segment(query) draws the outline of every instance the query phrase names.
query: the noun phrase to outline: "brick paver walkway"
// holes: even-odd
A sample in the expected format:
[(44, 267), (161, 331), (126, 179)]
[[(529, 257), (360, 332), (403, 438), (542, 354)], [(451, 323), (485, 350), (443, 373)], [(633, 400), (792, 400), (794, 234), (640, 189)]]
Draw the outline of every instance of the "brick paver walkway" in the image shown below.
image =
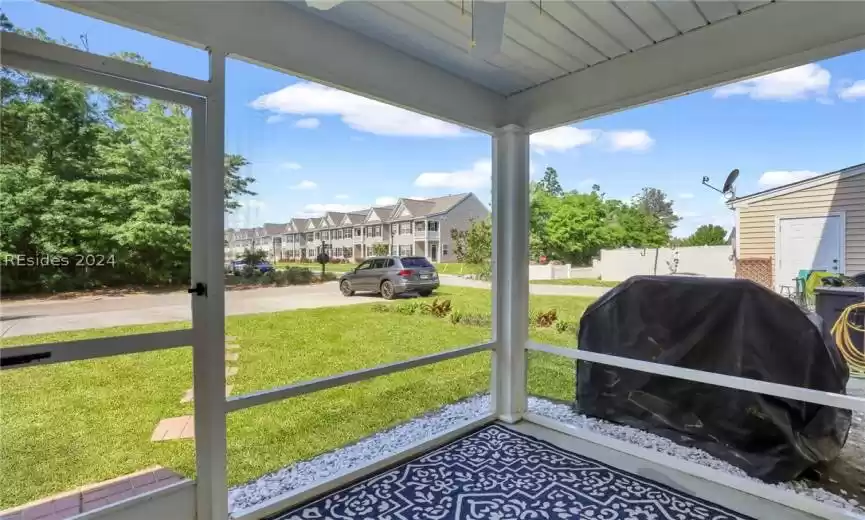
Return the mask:
[(92, 484), (15, 507), (0, 511), (0, 520), (61, 520), (164, 487), (183, 480), (182, 476), (158, 465), (134, 473), (98, 483)]
[(194, 438), (195, 431), (194, 424), (194, 419), (192, 415), (185, 415), (161, 420), (157, 425), (152, 434), (151, 439), (154, 442), (179, 439)]

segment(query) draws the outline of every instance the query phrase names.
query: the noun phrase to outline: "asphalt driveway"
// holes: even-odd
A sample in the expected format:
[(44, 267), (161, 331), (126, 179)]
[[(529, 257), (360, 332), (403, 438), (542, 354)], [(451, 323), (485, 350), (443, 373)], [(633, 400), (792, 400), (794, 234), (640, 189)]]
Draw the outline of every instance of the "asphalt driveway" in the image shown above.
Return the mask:
[[(190, 296), (183, 291), (160, 294), (132, 294), (113, 296), (88, 296), (67, 300), (27, 300), (0, 303), (0, 336), (7, 338), (26, 335), (85, 329), (191, 320)], [(335, 281), (318, 285), (226, 291), (226, 315), (239, 315), (282, 311), (295, 309), (339, 306), (382, 301), (379, 297), (366, 294), (347, 298), (341, 295)], [(530, 285), (531, 294), (563, 295), (596, 297), (606, 292), (607, 288), (574, 286)], [(456, 276), (442, 275), (442, 284), (489, 289), (490, 283), (460, 278)]]

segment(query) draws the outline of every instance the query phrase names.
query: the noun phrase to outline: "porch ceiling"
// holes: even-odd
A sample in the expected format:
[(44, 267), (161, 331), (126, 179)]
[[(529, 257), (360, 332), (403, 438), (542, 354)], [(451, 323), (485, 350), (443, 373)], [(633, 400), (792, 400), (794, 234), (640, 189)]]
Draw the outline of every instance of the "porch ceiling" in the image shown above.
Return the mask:
[(865, 2), (730, 1), (724, 0), (671, 1), (545, 0), (539, 5), (528, 0), (508, 2), (500, 54), (482, 59), (470, 52), (472, 1), (428, 0), (409, 2), (388, 1), (370, 2), (347, 1), (327, 10), (314, 9), (301, 2), (120, 1), (108, 2), (61, 2), (59, 6), (198, 46), (209, 46), (254, 62), (486, 132), (507, 124), (519, 124), (534, 131), (865, 47)]

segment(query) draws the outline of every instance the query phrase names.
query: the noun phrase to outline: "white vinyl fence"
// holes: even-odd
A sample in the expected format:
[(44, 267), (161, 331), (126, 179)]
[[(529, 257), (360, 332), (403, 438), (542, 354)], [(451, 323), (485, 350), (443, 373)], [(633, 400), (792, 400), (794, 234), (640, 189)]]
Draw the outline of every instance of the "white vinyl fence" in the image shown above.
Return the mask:
[(732, 245), (705, 246), (670, 248), (648, 248), (644, 249), (626, 248), (601, 251), (599, 259), (594, 259), (592, 267), (575, 267), (568, 265), (529, 265), (529, 280), (543, 280), (577, 278), (598, 278), (611, 281), (622, 281), (634, 275), (653, 275), (690, 274), (711, 277), (733, 277), (735, 273)]

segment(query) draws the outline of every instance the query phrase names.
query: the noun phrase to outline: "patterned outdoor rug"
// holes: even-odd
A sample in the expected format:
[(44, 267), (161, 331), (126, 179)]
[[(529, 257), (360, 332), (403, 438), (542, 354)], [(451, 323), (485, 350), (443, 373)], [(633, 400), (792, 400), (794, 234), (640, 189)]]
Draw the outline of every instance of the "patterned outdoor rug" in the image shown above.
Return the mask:
[(280, 520), (337, 519), (414, 519), (421, 520), (504, 519), (691, 520), (750, 520), (744, 516), (653, 482), (560, 449), (548, 443), (497, 425), (492, 425), (403, 465), (276, 517)]

